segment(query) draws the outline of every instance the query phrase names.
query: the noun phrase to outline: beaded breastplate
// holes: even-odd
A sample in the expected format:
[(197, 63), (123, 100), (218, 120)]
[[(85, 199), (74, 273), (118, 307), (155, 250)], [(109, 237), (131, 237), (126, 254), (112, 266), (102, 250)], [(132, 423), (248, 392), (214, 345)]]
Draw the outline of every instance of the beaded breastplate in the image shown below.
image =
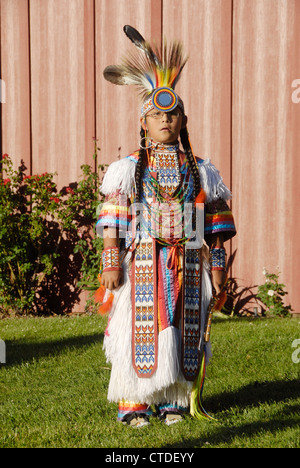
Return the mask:
[(159, 184), (161, 192), (166, 194), (171, 197), (177, 189), (179, 187), (181, 178), (180, 174), (178, 156), (178, 151), (179, 145), (169, 146), (162, 145), (157, 143), (154, 148), (154, 152), (156, 164), (157, 174)]

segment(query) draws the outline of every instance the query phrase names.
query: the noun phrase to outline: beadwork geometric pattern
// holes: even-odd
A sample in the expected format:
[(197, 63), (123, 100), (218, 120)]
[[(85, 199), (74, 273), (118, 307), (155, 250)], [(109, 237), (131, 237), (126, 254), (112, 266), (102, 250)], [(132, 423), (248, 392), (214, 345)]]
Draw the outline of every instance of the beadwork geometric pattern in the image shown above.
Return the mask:
[(187, 380), (194, 380), (198, 374), (199, 368), (199, 355), (198, 348), (200, 336), (200, 329), (201, 325), (200, 321), (201, 301), (201, 272), (202, 268), (201, 261), (201, 249), (189, 249), (185, 248), (185, 292), (183, 312), (182, 323), (182, 357), (183, 371), (184, 375)]
[[(133, 315), (133, 330), (132, 343), (133, 365), (138, 377), (151, 377), (155, 371), (157, 366), (158, 321), (157, 312), (157, 276), (156, 241), (149, 236), (153, 220), (149, 211), (143, 209), (143, 225), (150, 228), (139, 232), (139, 242), (135, 241), (134, 257), (132, 265), (132, 274), (133, 288), (132, 293)], [(201, 249), (189, 249), (182, 247), (185, 252), (184, 271), (184, 285), (182, 311), (182, 369), (186, 380), (194, 380), (199, 370), (198, 353), (198, 347), (200, 335), (201, 285)], [(180, 185), (181, 179), (178, 156), (178, 148), (172, 147), (163, 150), (157, 146), (154, 150), (157, 176), (160, 193), (165, 194), (167, 199), (173, 195)], [(143, 197), (149, 205), (154, 202), (154, 194), (143, 184)]]
[(210, 250), (211, 260), (211, 270), (225, 270), (226, 266), (226, 253), (225, 249), (220, 247), (216, 247), (216, 248)]
[(164, 192), (170, 196), (172, 196), (180, 184), (181, 178), (179, 167), (179, 162), (178, 160), (177, 151), (169, 152), (163, 151), (165, 152), (156, 151), (155, 153), (158, 178), (159, 183), (161, 192)]
[(173, 89), (165, 87), (160, 87), (162, 88), (158, 88), (153, 94), (152, 97), (152, 101), (155, 108), (161, 111), (169, 112), (170, 111), (176, 108), (178, 104), (178, 98), (176, 94)]
[(103, 250), (102, 256), (103, 268), (103, 272), (106, 271), (117, 270), (121, 269), (120, 263), (119, 248), (120, 247), (110, 247), (112, 248), (107, 248)]
[(156, 327), (157, 317), (155, 311), (154, 282), (154, 270), (155, 266), (154, 257), (154, 241), (149, 237), (147, 240), (143, 239), (140, 243), (136, 245), (135, 256), (133, 267), (134, 277), (133, 300), (133, 364), (136, 372), (139, 377), (150, 377), (156, 369), (156, 345), (157, 338)]

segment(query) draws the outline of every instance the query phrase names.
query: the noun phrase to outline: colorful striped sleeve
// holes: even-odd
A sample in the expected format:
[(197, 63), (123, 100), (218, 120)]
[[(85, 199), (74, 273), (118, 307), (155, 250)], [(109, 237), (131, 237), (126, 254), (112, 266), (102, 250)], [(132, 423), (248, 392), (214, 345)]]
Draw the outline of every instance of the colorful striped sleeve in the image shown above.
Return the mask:
[(119, 192), (121, 191), (117, 191), (113, 193), (108, 195), (107, 195), (103, 204), (101, 207), (96, 227), (97, 233), (102, 236), (103, 227), (109, 227), (116, 228), (122, 231), (127, 231), (130, 224), (131, 219), (131, 215), (129, 213), (129, 201), (126, 195)]
[(225, 241), (233, 237), (236, 233), (236, 229), (233, 216), (231, 211), (226, 202), (221, 198), (206, 205), (205, 224), (204, 232), (206, 237), (212, 234), (223, 233), (224, 239)]

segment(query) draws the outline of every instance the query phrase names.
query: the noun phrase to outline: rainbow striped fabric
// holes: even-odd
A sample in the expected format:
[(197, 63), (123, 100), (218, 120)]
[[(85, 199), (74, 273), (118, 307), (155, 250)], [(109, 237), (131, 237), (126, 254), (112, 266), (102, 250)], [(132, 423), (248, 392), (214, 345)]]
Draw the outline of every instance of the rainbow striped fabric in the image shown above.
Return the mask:
[[(118, 191), (106, 196), (104, 204), (102, 206), (97, 223), (97, 231), (100, 232), (103, 227), (111, 227), (128, 232), (132, 218), (130, 211), (130, 206), (133, 201), (128, 198), (119, 191)], [(205, 223), (204, 232), (205, 236), (215, 233), (224, 233), (224, 239), (227, 240), (234, 236), (236, 232), (233, 215), (227, 204), (224, 200), (220, 199), (206, 204), (205, 215)], [(180, 172), (182, 172), (186, 166), (185, 156), (183, 152), (179, 151), (180, 159)], [(136, 151), (127, 157), (132, 161), (137, 162), (138, 158), (138, 154)], [(152, 157), (150, 171), (156, 171), (155, 158)]]
[(230, 236), (230, 233), (235, 233), (235, 227), (233, 217), (231, 211), (225, 211), (213, 214), (206, 213), (205, 220), (205, 226), (204, 231), (205, 235), (223, 232), (226, 233), (227, 237)]
[(232, 213), (227, 204), (224, 200), (219, 199), (215, 201), (211, 202), (206, 205), (205, 214), (205, 223), (204, 232), (205, 236), (207, 236), (216, 233), (223, 233), (224, 240), (228, 240), (235, 235), (236, 231), (234, 220)]
[(100, 231), (105, 227), (119, 228), (119, 230), (128, 231), (131, 219), (131, 217), (129, 214), (129, 203), (126, 196), (122, 195), (119, 190), (109, 195), (107, 195), (101, 209), (97, 223), (97, 231), (100, 227)]
[(146, 404), (137, 403), (132, 401), (123, 400), (119, 402), (118, 407), (118, 418), (117, 416), (118, 421), (123, 421), (125, 416), (129, 414), (135, 413), (140, 414), (144, 414), (148, 416), (152, 415), (153, 412), (150, 406)]

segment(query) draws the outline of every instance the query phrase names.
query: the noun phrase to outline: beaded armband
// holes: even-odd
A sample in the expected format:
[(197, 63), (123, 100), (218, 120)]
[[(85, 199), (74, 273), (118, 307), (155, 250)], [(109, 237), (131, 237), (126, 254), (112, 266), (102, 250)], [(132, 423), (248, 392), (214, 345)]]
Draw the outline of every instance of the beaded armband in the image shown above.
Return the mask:
[(226, 252), (224, 248), (222, 247), (217, 247), (210, 250), (211, 260), (211, 270), (219, 270), (226, 271)]
[(102, 264), (103, 268), (102, 272), (118, 270), (121, 270), (120, 260), (120, 256), (119, 247), (110, 247), (105, 249), (104, 249), (102, 253)]

